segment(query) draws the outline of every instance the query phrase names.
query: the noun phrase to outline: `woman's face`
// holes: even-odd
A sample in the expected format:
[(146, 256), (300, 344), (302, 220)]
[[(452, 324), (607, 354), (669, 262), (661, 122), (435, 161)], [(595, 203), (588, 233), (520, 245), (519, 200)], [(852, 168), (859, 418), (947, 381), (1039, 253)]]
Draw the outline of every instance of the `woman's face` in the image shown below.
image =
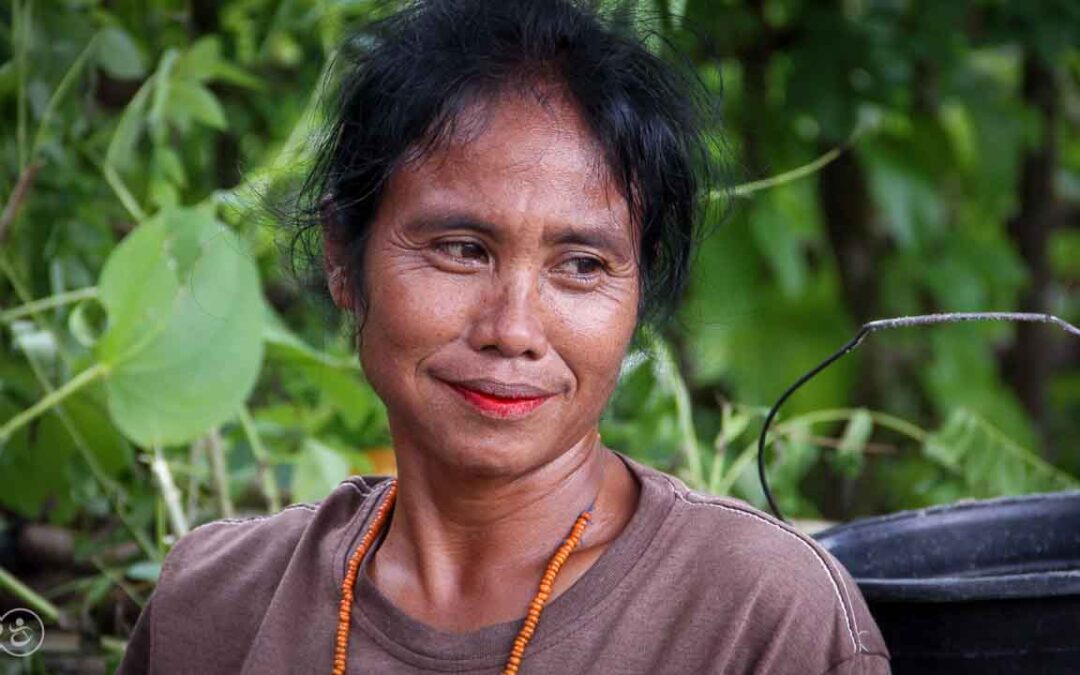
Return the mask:
[(590, 442), (602, 411), (616, 383), (619, 366), (635, 328), (639, 288), (636, 245), (626, 202), (606, 173), (600, 152), (574, 109), (555, 95), (544, 106), (529, 98), (511, 96), (465, 115), (463, 127), (478, 123), (479, 133), (445, 144), (434, 153), (397, 171), (386, 187), (364, 256), (368, 312), (363, 328), (360, 355), (367, 377), (388, 408), (391, 428), (399, 455), (407, 448), (448, 469), (483, 477), (516, 476), (545, 464), (582, 442)]

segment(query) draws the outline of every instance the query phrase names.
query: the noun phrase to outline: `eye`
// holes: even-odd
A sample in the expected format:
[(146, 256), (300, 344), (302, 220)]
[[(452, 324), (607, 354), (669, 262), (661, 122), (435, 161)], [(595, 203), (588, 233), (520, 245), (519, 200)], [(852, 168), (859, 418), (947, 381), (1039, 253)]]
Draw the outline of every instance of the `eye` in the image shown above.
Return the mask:
[(578, 256), (565, 260), (555, 268), (562, 273), (565, 274), (575, 281), (588, 283), (597, 280), (600, 274), (605, 269), (605, 265), (603, 261), (597, 258), (589, 256)]
[(487, 259), (487, 253), (483, 246), (475, 242), (464, 240), (451, 240), (438, 242), (433, 246), (436, 250), (450, 258), (462, 263), (469, 264), (484, 263)]

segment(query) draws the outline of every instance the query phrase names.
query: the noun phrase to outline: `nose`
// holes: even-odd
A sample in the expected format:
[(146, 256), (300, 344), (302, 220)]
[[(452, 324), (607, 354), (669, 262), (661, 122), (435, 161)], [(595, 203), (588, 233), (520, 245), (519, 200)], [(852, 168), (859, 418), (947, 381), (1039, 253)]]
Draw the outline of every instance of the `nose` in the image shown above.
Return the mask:
[(549, 346), (543, 321), (539, 285), (534, 276), (529, 272), (522, 270), (504, 278), (498, 278), (488, 292), (484, 294), (481, 307), (470, 335), (470, 346), (477, 351), (496, 350), (504, 357), (524, 357), (536, 360), (544, 357)]

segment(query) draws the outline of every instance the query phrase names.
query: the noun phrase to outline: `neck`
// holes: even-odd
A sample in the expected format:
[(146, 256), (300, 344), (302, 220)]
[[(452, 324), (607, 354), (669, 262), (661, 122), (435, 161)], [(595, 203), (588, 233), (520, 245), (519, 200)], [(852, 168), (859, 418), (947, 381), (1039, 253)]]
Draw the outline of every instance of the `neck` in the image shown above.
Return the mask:
[(636, 483), (620, 459), (601, 444), (595, 430), (558, 457), (517, 476), (496, 478), (462, 476), (422, 459), (429, 456), (398, 445), (398, 494), (386, 538), (369, 563), (368, 574), (374, 583), (407, 612), (436, 624), (440, 608), (460, 614), (462, 606), (482, 606), (490, 610), (485, 617), (474, 617), (477, 625), (522, 614), (521, 598), (533, 592), (550, 557), (568, 535), (577, 517), (592, 505), (594, 515), (578, 549), (578, 570), (562, 574), (564, 587), (586, 570), (579, 561), (595, 561), (601, 549), (625, 526), (637, 502)]

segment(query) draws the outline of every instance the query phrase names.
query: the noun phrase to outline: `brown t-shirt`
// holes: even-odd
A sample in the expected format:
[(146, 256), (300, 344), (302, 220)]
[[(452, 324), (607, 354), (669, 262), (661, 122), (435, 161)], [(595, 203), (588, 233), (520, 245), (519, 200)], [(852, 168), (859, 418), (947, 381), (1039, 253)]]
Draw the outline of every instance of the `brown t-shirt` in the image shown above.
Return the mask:
[[(524, 675), (592, 673), (758, 673), (804, 675), (889, 673), (888, 651), (858, 589), (844, 568), (813, 540), (740, 501), (691, 492), (681, 481), (620, 455), (642, 485), (639, 504), (629, 523), (590, 569), (545, 608), (520, 670)], [(384, 478), (352, 476), (319, 503), (292, 505), (274, 516), (212, 521), (196, 528), (178, 541), (166, 558), (159, 583), (138, 623), (118, 673), (211, 674), (330, 673), (332, 665), (340, 589), (348, 560), (390, 483)], [(397, 608), (361, 573), (358, 578), (348, 652), (348, 673), (500, 673), (522, 621), (501, 623), (464, 634), (446, 633), (416, 621)]]

